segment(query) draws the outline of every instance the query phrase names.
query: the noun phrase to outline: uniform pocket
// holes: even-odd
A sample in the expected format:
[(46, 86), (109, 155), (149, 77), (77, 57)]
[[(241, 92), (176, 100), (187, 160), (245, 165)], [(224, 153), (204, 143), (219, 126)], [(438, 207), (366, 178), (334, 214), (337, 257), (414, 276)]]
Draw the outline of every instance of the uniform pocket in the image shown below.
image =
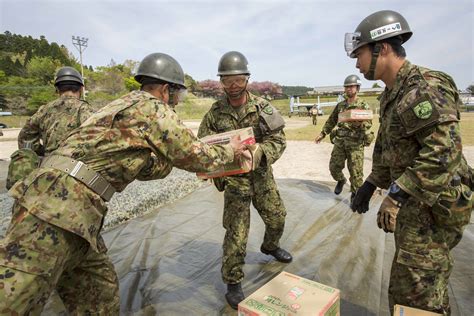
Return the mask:
[(57, 257), (50, 255), (25, 247), (20, 244), (13, 242), (6, 243), (3, 240), (0, 244), (0, 266), (7, 267), (16, 270), (21, 271), (35, 275), (51, 276), (55, 269), (57, 260)]
[(396, 259), (397, 263), (402, 264), (407, 266), (424, 270), (443, 271), (447, 271), (450, 266), (450, 261), (449, 256), (446, 252), (441, 249), (434, 249), (427, 253), (423, 255), (408, 251), (400, 248)]
[(441, 193), (437, 201), (433, 206), (433, 216), (436, 223), (441, 226), (463, 227), (469, 223), (472, 210), (472, 192), (468, 186), (464, 184), (454, 187), (450, 187)]

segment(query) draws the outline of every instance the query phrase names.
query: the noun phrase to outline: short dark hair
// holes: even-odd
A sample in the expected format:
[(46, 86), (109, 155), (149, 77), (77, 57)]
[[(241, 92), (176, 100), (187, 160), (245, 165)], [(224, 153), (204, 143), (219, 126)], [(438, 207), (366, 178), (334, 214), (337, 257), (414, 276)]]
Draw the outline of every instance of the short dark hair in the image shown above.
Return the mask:
[[(397, 57), (406, 57), (406, 52), (403, 46), (402, 45), (402, 39), (399, 35), (398, 37), (394, 37), (382, 40), (377, 42), (378, 43), (382, 43), (380, 44), (386, 43), (392, 47), (392, 49)], [(373, 49), (375, 45), (375, 43), (370, 43), (370, 48), (373, 52)]]
[(65, 82), (61, 82), (56, 85), (58, 92), (63, 93), (69, 91), (76, 92), (80, 91), (80, 90), (82, 87), (83, 86), (78, 83), (73, 81), (70, 82), (66, 81)]

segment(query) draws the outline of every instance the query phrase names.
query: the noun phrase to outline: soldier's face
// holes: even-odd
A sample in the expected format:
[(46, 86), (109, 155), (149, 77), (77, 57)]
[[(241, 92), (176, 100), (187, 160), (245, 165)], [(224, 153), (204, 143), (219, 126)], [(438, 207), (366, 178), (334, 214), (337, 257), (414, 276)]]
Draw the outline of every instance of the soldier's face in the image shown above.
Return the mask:
[(220, 81), (223, 88), (227, 95), (231, 98), (239, 98), (246, 89), (247, 84), (248, 80), (248, 76), (242, 75), (235, 75), (231, 76), (223, 76)]
[(355, 55), (357, 60), (356, 64), (356, 68), (359, 69), (360, 73), (363, 74), (366, 79), (368, 80), (367, 75), (369, 72), (372, 57), (372, 53), (368, 45), (365, 45), (356, 50)]
[(357, 93), (357, 87), (359, 86), (353, 85), (352, 86), (348, 86), (344, 87), (345, 94), (350, 98), (353, 98)]

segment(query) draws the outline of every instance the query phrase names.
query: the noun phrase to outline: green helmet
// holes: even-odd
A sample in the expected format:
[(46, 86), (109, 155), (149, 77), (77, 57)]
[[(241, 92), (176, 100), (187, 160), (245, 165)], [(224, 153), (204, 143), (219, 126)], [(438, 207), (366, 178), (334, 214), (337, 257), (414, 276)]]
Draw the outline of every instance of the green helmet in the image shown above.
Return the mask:
[(354, 52), (359, 48), (367, 44), (380, 41), (389, 38), (400, 36), (402, 43), (406, 42), (412, 36), (412, 32), (405, 18), (397, 12), (388, 10), (382, 10), (374, 13), (368, 16), (361, 22), (353, 33), (346, 33), (345, 38), (345, 49), (347, 53), (351, 58), (355, 58)]
[(74, 82), (78, 83), (83, 86), (84, 86), (83, 78), (82, 77), (80, 73), (75, 69), (71, 67), (66, 66), (59, 69), (56, 75), (55, 81), (54, 85), (56, 86), (62, 82)]
[(224, 54), (221, 58), (219, 62), (218, 69), (218, 76), (236, 75), (240, 75), (242, 74), (246, 75), (250, 75), (250, 73), (247, 66), (248, 62), (246, 58), (242, 53), (235, 51), (231, 51)]
[(144, 77), (152, 78), (164, 81), (169, 83), (178, 85), (183, 88), (185, 88), (184, 78), (184, 74), (183, 70), (178, 62), (172, 57), (166, 54), (162, 53), (152, 53), (144, 58), (139, 65), (135, 78), (138, 82), (142, 83)]
[(361, 86), (361, 82), (360, 78), (356, 75), (352, 74), (354, 75), (348, 75), (344, 81), (344, 87), (356, 85), (360, 87)]

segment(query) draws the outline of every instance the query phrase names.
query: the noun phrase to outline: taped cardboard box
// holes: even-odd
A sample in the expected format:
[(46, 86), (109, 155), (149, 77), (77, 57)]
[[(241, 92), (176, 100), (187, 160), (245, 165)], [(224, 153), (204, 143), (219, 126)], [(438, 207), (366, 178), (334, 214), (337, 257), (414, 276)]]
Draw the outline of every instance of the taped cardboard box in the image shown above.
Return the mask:
[(264, 315), (287, 316), (291, 315), (296, 316), (313, 316), (317, 315), (332, 316), (340, 316), (340, 290), (306, 279), (284, 271), (244, 300), (238, 306), (238, 316), (255, 316)]
[(372, 120), (373, 118), (373, 112), (370, 110), (353, 109), (351, 110), (347, 110), (338, 114), (338, 122), (342, 122), (361, 121)]
[[(223, 133), (211, 135), (201, 138), (201, 141), (211, 145), (216, 144), (227, 144), (233, 136), (240, 135), (241, 140), (243, 144), (247, 145), (251, 145), (256, 143), (252, 127), (248, 127)], [(212, 172), (201, 173), (197, 173), (197, 177), (204, 179), (233, 175), (238, 174), (247, 173), (251, 171), (252, 165), (251, 160), (242, 159), (239, 161), (235, 161), (220, 168)]]
[(394, 316), (434, 316), (443, 315), (441, 314), (435, 313), (428, 311), (417, 309), (411, 307), (407, 307), (402, 305), (395, 305), (394, 308)]

